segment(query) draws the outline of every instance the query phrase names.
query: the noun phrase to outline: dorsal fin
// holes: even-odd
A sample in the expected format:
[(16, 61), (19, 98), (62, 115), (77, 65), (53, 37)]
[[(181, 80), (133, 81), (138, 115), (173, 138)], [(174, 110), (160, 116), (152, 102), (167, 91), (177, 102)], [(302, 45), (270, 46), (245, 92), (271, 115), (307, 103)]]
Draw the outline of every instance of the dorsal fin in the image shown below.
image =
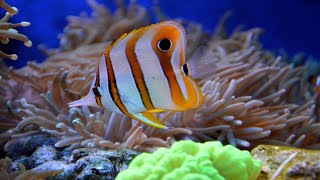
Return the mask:
[(142, 27), (138, 29), (135, 29), (128, 33), (126, 33), (121, 36), (117, 39), (113, 41), (110, 45), (112, 48), (114, 46), (122, 40), (126, 38), (126, 37), (130, 35), (135, 34), (145, 28), (151, 27), (149, 26), (146, 27)]
[(184, 28), (178, 23), (174, 21), (162, 21), (164, 22), (155, 23), (157, 24), (152, 24), (148, 26), (140, 27), (142, 28), (135, 29), (128, 33), (125, 33), (117, 39), (113, 40), (113, 42), (109, 45), (112, 47), (114, 46), (119, 42), (124, 39), (128, 36), (134, 34), (136, 34), (140, 32), (143, 32), (143, 30), (151, 28), (155, 26), (157, 26), (163, 24), (169, 24), (177, 26), (177, 27), (183, 29), (184, 31)]

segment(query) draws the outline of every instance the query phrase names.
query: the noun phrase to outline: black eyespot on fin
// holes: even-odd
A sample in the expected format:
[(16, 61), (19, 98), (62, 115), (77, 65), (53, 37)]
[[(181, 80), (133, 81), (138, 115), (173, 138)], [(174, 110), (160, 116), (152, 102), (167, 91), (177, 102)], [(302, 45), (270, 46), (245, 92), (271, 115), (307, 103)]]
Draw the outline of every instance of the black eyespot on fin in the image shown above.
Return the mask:
[(188, 68), (187, 64), (184, 64), (183, 66), (183, 70), (186, 75), (188, 75), (188, 71), (189, 73)]

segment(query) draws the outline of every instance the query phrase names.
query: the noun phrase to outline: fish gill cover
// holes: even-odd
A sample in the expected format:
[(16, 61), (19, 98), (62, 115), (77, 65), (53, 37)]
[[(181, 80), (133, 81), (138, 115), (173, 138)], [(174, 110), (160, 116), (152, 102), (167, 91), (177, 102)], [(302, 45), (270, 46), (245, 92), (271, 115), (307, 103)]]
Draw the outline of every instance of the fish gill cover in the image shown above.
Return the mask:
[[(261, 29), (257, 28), (244, 31), (237, 29), (230, 35), (226, 33), (225, 26), (227, 15), (220, 21), (214, 33), (205, 33), (201, 24), (183, 19), (175, 19), (186, 27), (188, 42), (187, 54), (189, 55), (201, 45), (206, 45), (216, 56), (211, 60), (217, 63), (217, 69), (203, 73), (198, 80), (205, 98), (203, 105), (199, 108), (181, 112), (168, 112), (157, 114), (158, 118), (167, 125), (174, 128), (168, 130), (158, 129), (141, 124), (125, 116), (99, 109), (87, 107), (73, 108), (69, 109), (66, 103), (78, 99), (85, 94), (90, 86), (88, 79), (93, 79), (96, 64), (107, 45), (122, 34), (151, 23), (145, 17), (149, 14), (144, 7), (132, 2), (128, 6), (119, 2), (116, 12), (112, 13), (106, 6), (93, 0), (89, 0), (88, 4), (93, 10), (92, 15), (84, 14), (77, 16), (67, 16), (68, 24), (60, 38), (60, 47), (56, 49), (43, 49), (48, 57), (43, 63), (29, 62), (27, 66), (18, 70), (2, 66), (0, 85), (1, 105), (0, 112), (1, 126), (0, 143), (3, 150), (8, 152), (19, 139), (30, 136), (45, 134), (57, 138), (56, 147), (67, 147), (73, 149), (82, 147), (93, 148), (100, 147), (112, 149), (132, 148), (136, 150), (150, 152), (154, 151), (159, 147), (169, 147), (176, 141), (183, 139), (188, 139), (201, 142), (216, 140), (244, 149), (251, 149), (259, 144), (273, 144), (315, 149), (319, 149), (319, 123), (318, 96), (313, 85), (307, 80), (307, 66), (303, 64), (296, 66), (290, 64), (282, 58), (262, 49), (259, 40)], [(154, 6), (157, 20), (162, 21), (168, 18), (160, 11), (159, 6)], [(11, 160), (4, 160), (5, 164)], [(60, 172), (59, 168), (53, 172)]]

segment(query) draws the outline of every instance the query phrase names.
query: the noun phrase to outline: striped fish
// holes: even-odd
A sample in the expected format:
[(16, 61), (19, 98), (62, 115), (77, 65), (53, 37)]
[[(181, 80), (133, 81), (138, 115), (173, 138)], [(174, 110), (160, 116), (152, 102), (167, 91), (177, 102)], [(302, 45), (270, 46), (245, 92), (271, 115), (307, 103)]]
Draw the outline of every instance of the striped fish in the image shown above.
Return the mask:
[(315, 75), (310, 77), (309, 78), (309, 82), (315, 86), (316, 92), (320, 94), (320, 75)]
[(122, 36), (107, 47), (98, 65), (94, 81), (89, 92), (86, 96), (79, 100), (69, 103), (69, 107), (80, 106), (93, 106), (107, 109), (111, 111), (123, 114), (149, 125), (159, 128), (167, 128), (151, 113), (166, 111), (183, 111), (192, 108), (197, 108), (202, 104), (203, 98), (202, 93), (198, 85), (190, 76), (186, 62), (186, 33), (183, 27), (179, 23), (172, 21), (167, 21), (138, 29)]

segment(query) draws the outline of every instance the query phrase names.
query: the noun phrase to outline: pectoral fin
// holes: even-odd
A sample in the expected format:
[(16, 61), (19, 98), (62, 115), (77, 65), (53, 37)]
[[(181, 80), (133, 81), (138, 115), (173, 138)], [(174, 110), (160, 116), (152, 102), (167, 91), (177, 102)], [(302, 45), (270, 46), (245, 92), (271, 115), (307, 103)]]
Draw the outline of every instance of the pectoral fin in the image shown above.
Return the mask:
[(209, 72), (211, 74), (215, 72), (216, 68), (216, 63), (218, 62), (218, 58), (211, 50), (204, 46), (200, 46), (193, 54), (189, 60), (190, 61), (188, 61), (191, 68), (190, 70), (190, 74), (193, 78), (198, 79), (202, 79), (207, 76)]
[(168, 127), (167, 127), (160, 122), (152, 113), (148, 112), (142, 112), (144, 113), (131, 114), (132, 118), (133, 118), (141, 122), (149, 125), (154, 127), (168, 129)]

